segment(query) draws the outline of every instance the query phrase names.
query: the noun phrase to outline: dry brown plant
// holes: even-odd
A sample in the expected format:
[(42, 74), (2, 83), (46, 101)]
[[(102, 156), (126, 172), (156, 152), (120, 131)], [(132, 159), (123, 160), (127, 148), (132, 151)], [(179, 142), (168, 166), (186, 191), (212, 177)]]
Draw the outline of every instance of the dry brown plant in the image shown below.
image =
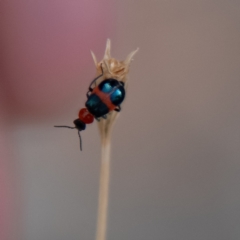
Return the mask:
[[(111, 136), (112, 128), (119, 114), (114, 110), (107, 115), (107, 119), (100, 118), (102, 119), (98, 123), (101, 139), (101, 160), (100, 183), (99, 193), (98, 210), (97, 227), (96, 236), (96, 240), (106, 240), (107, 223), (108, 207), (108, 203), (110, 172), (110, 162), (111, 140)], [(130, 64), (134, 55), (138, 50), (138, 49), (130, 53), (124, 61), (119, 61), (111, 57), (110, 53), (110, 49), (111, 45), (109, 38), (107, 41), (105, 53), (103, 59), (98, 63), (96, 57), (93, 52), (91, 52), (97, 71), (97, 75), (102, 74), (101, 65), (103, 69), (103, 76), (97, 80), (97, 85), (105, 79), (112, 78), (121, 81), (125, 82), (125, 90), (127, 87), (127, 83)]]

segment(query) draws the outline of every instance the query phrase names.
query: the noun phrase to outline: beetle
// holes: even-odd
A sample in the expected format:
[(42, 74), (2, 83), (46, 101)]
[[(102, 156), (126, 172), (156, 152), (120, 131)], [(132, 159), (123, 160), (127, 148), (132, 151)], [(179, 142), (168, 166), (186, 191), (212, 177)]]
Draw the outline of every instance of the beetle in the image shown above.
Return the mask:
[(87, 100), (85, 104), (86, 108), (80, 109), (78, 116), (78, 118), (73, 121), (75, 127), (67, 126), (53, 126), (56, 127), (60, 127), (73, 129), (77, 129), (80, 141), (80, 150), (82, 150), (82, 142), (80, 132), (86, 129), (86, 124), (91, 124), (94, 120), (94, 118), (99, 121), (101, 117), (106, 119), (108, 113), (114, 110), (120, 113), (121, 109), (120, 103), (121, 104), (125, 97), (125, 93), (124, 82), (117, 80), (113, 78), (109, 78), (104, 80), (98, 85), (94, 87), (93, 86), (99, 78), (103, 76), (104, 72), (103, 72), (102, 63), (101, 66), (102, 74), (97, 77), (90, 83), (87, 94)]
[(125, 95), (124, 82), (111, 78), (103, 80), (99, 85), (94, 88), (92, 87), (95, 82), (96, 84), (96, 80), (103, 76), (103, 69), (101, 64), (101, 66), (102, 74), (100, 75), (92, 81), (89, 87), (89, 89), (87, 93), (87, 100), (85, 105), (88, 110), (98, 121), (100, 117), (106, 118), (106, 114), (113, 110), (120, 112), (121, 110), (120, 104), (122, 103), (125, 97)]

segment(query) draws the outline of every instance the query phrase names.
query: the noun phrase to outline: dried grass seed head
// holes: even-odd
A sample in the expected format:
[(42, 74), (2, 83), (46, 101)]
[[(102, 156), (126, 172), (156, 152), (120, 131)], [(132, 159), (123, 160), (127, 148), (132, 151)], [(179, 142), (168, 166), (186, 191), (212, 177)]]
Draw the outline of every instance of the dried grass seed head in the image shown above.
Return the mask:
[[(107, 41), (105, 52), (103, 59), (99, 62), (97, 62), (97, 59), (95, 55), (91, 50), (91, 52), (97, 71), (97, 75), (100, 75), (102, 73), (101, 69), (101, 65), (102, 65), (103, 71), (103, 76), (98, 80), (97, 81), (97, 85), (102, 81), (106, 79), (112, 78), (125, 83), (125, 89), (127, 86), (128, 75), (130, 64), (134, 55), (136, 54), (139, 49), (138, 48), (134, 51), (131, 52), (124, 61), (119, 61), (116, 59), (111, 57), (110, 51), (111, 49), (111, 43), (109, 38)], [(114, 123), (116, 118), (118, 114), (116, 111), (111, 111), (108, 115), (106, 120), (101, 118), (98, 125), (99, 125), (100, 132), (102, 139), (106, 139), (110, 135), (113, 123)]]

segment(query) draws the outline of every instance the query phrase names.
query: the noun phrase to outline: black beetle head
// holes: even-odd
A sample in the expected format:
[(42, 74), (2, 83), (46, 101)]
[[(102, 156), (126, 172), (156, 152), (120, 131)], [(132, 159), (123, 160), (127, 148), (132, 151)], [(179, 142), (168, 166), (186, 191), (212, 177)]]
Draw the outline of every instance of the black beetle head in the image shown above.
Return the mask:
[(86, 124), (79, 119), (77, 119), (73, 121), (74, 124), (77, 130), (78, 129), (80, 131), (87, 129), (86, 128)]

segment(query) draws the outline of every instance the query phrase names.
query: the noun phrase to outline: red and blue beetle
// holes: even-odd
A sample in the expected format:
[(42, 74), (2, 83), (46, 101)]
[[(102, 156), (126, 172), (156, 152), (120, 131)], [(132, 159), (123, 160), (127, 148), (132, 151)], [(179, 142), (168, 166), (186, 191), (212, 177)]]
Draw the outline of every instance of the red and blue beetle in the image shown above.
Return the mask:
[(111, 78), (106, 79), (101, 82), (98, 86), (93, 87), (94, 83), (96, 86), (96, 80), (103, 76), (103, 69), (101, 64), (102, 74), (95, 78), (91, 83), (88, 90), (87, 94), (87, 100), (85, 104), (86, 108), (80, 109), (79, 114), (77, 119), (73, 121), (75, 127), (67, 126), (53, 126), (56, 127), (61, 127), (73, 129), (77, 129), (80, 141), (80, 150), (82, 150), (82, 143), (80, 133), (80, 131), (85, 130), (87, 124), (94, 122), (94, 118), (99, 121), (101, 117), (106, 119), (108, 113), (114, 110), (120, 113), (121, 109), (121, 105), (125, 97), (125, 93), (124, 82)]

